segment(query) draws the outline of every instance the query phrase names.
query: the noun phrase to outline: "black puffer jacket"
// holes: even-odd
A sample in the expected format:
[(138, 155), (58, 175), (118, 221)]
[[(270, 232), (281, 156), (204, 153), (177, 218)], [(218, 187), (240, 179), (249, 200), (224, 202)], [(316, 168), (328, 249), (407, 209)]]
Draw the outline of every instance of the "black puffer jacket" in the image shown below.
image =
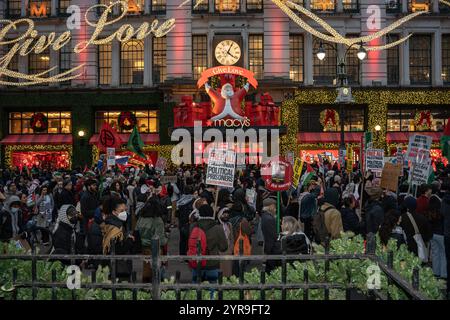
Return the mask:
[(288, 254), (309, 254), (311, 251), (310, 241), (304, 233), (293, 233), (293, 234), (281, 237), (282, 252), (283, 251), (284, 251)]

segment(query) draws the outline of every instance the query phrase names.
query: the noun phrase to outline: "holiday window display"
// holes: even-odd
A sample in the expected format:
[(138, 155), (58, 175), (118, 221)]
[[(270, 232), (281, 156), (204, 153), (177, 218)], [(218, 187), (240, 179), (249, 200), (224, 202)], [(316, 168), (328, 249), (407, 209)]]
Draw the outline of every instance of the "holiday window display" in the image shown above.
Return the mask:
[(324, 109), (320, 114), (320, 122), (323, 127), (324, 127), (324, 131), (335, 130), (338, 125), (339, 127), (339, 116), (336, 110), (332, 109)]
[(42, 113), (37, 113), (33, 114), (30, 120), (30, 126), (33, 130), (35, 132), (46, 132), (48, 129), (48, 118)]
[(417, 112), (415, 116), (415, 122), (416, 130), (421, 131), (431, 130), (431, 124), (432, 126), (433, 117), (430, 111), (431, 110), (424, 110)]
[(131, 130), (132, 130), (137, 123), (137, 120), (135, 114), (132, 112), (127, 111), (125, 112), (121, 112), (119, 115), (118, 120), (118, 124), (121, 129), (126, 131)]

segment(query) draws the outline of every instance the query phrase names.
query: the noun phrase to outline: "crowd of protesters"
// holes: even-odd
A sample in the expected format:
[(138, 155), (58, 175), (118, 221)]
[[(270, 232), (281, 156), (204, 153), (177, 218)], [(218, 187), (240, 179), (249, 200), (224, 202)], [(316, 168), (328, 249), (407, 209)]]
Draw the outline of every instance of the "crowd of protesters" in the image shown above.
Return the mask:
[[(446, 279), (449, 271), (447, 261), (450, 257), (450, 166), (437, 165), (432, 183), (413, 188), (408, 184), (406, 169), (399, 185), (398, 193), (381, 188), (380, 179), (370, 172), (363, 174), (356, 170), (350, 173), (340, 170), (336, 164), (325, 161), (321, 166), (316, 162), (308, 165), (308, 172), (303, 175), (298, 187), (281, 193), (281, 232), (277, 233), (277, 197), (266, 188), (258, 166), (250, 166), (237, 172), (233, 188), (219, 188), (205, 184), (206, 166), (183, 166), (161, 173), (150, 166), (120, 170), (116, 168), (99, 173), (98, 168), (51, 172), (34, 168), (30, 170), (0, 170), (0, 241), (16, 240), (45, 248), (52, 254), (152, 254), (152, 238), (158, 237), (162, 254), (196, 255), (198, 250), (207, 255), (251, 254), (261, 245), (264, 254), (311, 254), (313, 242), (324, 244), (348, 231), (366, 237), (369, 233), (378, 234), (384, 247), (393, 238), (399, 247), (403, 243), (426, 264), (430, 264), (436, 277)], [(236, 261), (209, 261), (190, 262), (193, 280), (216, 281), (220, 269), (224, 276), (237, 275), (240, 268)], [(117, 277), (128, 278), (132, 270), (132, 262), (123, 260), (117, 267)], [(170, 232), (179, 232), (178, 252), (168, 252)], [(143, 281), (150, 281), (152, 276), (151, 264), (143, 263)], [(82, 261), (83, 267), (94, 268), (105, 261)], [(270, 272), (279, 264), (274, 259), (266, 262), (266, 271)], [(162, 184), (162, 176), (176, 176), (176, 181)]]

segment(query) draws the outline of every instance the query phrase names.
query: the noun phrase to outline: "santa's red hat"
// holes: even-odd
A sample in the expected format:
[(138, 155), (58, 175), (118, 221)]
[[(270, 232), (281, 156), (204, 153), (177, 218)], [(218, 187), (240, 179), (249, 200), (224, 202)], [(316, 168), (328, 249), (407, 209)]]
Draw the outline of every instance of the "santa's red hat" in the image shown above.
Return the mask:
[(447, 123), (444, 130), (444, 136), (450, 136), (450, 117), (448, 120), (447, 118)]

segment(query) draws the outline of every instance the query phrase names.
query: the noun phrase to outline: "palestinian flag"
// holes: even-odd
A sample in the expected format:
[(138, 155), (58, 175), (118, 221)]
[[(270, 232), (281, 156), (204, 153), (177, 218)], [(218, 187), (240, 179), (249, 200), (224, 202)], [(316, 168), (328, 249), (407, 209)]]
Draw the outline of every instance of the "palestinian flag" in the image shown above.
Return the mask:
[(440, 141), (442, 153), (443, 156), (450, 160), (450, 144), (449, 146), (450, 140), (450, 117), (447, 121), (447, 123), (442, 137)]
[(128, 150), (129, 150), (134, 153), (140, 157), (144, 159), (148, 159), (147, 158), (143, 150), (144, 144), (139, 134), (137, 126), (135, 126), (131, 135), (130, 136), (127, 146)]
[(306, 171), (303, 175), (301, 179), (301, 185), (304, 186), (308, 184), (311, 179), (312, 179), (315, 174), (315, 172), (314, 170), (308, 162), (307, 164)]

